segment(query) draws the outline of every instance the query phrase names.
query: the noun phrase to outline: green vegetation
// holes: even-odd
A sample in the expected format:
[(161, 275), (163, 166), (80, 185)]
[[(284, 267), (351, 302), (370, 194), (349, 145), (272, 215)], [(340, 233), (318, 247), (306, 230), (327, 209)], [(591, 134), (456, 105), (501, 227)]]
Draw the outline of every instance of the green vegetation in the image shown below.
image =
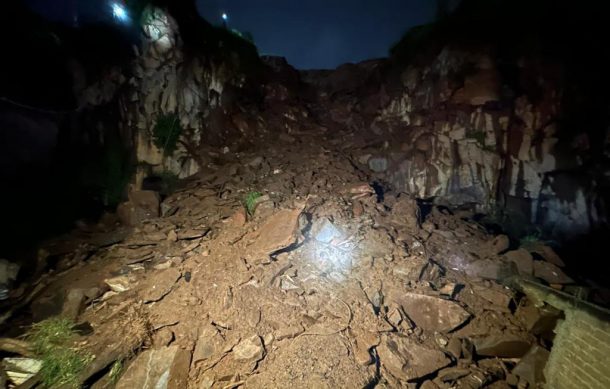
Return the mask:
[(485, 141), (486, 135), (484, 131), (478, 131), (474, 130), (476, 131), (468, 131), (466, 134), (466, 138), (473, 139), (475, 139), (479, 145), (484, 146), (485, 146)]
[(38, 323), (33, 324), (26, 337), (29, 342), (33, 345), (35, 351), (40, 357), (42, 361), (42, 367), (40, 372), (43, 384), (48, 387), (59, 386), (78, 387), (78, 376), (91, 360), (91, 356), (73, 348), (72, 344), (75, 334), (72, 329), (74, 324), (69, 320), (62, 318), (51, 318)]
[(159, 149), (163, 150), (164, 155), (172, 155), (176, 149), (178, 141), (183, 130), (181, 126), (179, 118), (177, 114), (173, 113), (171, 114), (165, 114), (158, 117), (157, 122), (153, 130), (153, 139), (154, 143)]
[(112, 365), (108, 374), (109, 379), (112, 384), (116, 384), (118, 381), (120, 377), (123, 372), (124, 365), (122, 360), (116, 360)]
[(256, 206), (257, 200), (263, 195), (259, 192), (257, 192), (253, 191), (248, 193), (244, 200), (244, 206), (248, 215), (251, 217), (255, 214), (254, 213)]

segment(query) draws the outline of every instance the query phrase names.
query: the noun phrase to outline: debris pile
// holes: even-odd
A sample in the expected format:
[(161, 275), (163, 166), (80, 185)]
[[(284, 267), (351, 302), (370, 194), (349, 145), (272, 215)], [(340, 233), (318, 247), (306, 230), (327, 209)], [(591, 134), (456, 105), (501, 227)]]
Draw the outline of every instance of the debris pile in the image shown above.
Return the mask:
[[(561, 312), (550, 307), (537, 305), (505, 283), (513, 276), (525, 277), (559, 288), (574, 282), (563, 271), (564, 264), (553, 250), (539, 242), (515, 247), (505, 235), (493, 236), (472, 220), (435, 206), (424, 216), (418, 203), (406, 194), (369, 186), (367, 173), (356, 169), (347, 155), (322, 148), (312, 139), (326, 135), (312, 133), (266, 150), (263, 154), (238, 154), (235, 161), (216, 165), (209, 176), (185, 183), (181, 189), (155, 204), (156, 194), (138, 193), (130, 197), (129, 204), (159, 213), (123, 220), (132, 227), (121, 227), (110, 217), (106, 225), (89, 226), (46, 244), (42, 250), (57, 263), (57, 271), (43, 277), (43, 287), (24, 292), (12, 300), (26, 299), (36, 320), (59, 314), (91, 329), (76, 342), (94, 358), (80, 378), (83, 383), (93, 375), (111, 383), (110, 369), (117, 360), (124, 365), (115, 387), (182, 388), (282, 387), (290, 383), (299, 387), (414, 387), (430, 388), (533, 387), (544, 378), (542, 371), (552, 345), (552, 331)], [(253, 190), (261, 191), (251, 215), (247, 215), (242, 200)], [(5, 359), (4, 368), (13, 383), (21, 370), (13, 359)], [(256, 166), (245, 162), (258, 160)]]

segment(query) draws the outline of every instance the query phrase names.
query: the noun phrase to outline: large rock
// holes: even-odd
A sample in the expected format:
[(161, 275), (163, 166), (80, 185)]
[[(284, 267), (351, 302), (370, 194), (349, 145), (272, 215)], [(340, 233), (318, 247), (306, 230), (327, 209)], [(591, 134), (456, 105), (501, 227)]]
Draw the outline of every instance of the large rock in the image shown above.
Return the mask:
[(156, 218), (160, 216), (160, 197), (158, 193), (153, 191), (135, 191), (129, 194), (129, 201), (120, 204), (117, 209), (117, 213), (120, 220), (124, 225), (131, 226), (137, 225), (146, 220)]
[[(188, 372), (190, 360), (190, 354), (186, 351), (181, 349), (177, 346), (171, 346), (158, 349), (147, 350), (141, 353), (129, 366), (116, 385), (116, 389), (131, 389), (135, 388), (148, 389), (177, 389), (185, 387), (186, 383), (182, 377), (186, 377), (185, 372)], [(189, 355), (183, 355), (187, 352)]]
[(381, 365), (391, 374), (399, 380), (410, 381), (429, 375), (449, 365), (451, 362), (443, 352), (420, 345), (407, 338), (393, 335), (384, 335), (377, 349)]
[(534, 261), (534, 275), (537, 277), (542, 279), (550, 284), (569, 284), (574, 282), (571, 278), (564, 273), (559, 267), (549, 262), (541, 261)]
[(411, 293), (406, 293), (398, 302), (409, 317), (417, 326), (427, 331), (448, 332), (456, 328), (465, 322), (471, 315), (460, 306), (454, 302), (436, 297)]
[(516, 266), (520, 275), (525, 276), (529, 276), (533, 275), (534, 269), (534, 261), (532, 255), (526, 250), (522, 248), (516, 250), (510, 251), (504, 254), (506, 261), (514, 263)]
[(253, 242), (248, 248), (251, 256), (270, 254), (287, 247), (296, 242), (298, 229), (298, 220), (301, 210), (282, 210), (273, 215), (268, 219), (263, 224), (253, 236)]

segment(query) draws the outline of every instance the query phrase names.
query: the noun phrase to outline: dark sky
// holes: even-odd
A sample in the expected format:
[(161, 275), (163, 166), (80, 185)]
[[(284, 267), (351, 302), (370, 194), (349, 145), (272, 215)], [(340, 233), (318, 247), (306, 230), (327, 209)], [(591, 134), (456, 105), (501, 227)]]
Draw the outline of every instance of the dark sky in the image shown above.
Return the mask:
[[(355, 62), (387, 55), (389, 47), (410, 27), (430, 21), (434, 17), (436, 1), (431, 0), (198, 0), (198, 6), (201, 14), (212, 23), (220, 24), (220, 16), (223, 11), (229, 14), (229, 26), (252, 34), (261, 54), (286, 56), (288, 61), (299, 68), (332, 68), (346, 62)], [(109, 0), (26, 0), (34, 9), (54, 20), (70, 21), (73, 17), (74, 4), (77, 4), (81, 20), (106, 18), (110, 11)]]

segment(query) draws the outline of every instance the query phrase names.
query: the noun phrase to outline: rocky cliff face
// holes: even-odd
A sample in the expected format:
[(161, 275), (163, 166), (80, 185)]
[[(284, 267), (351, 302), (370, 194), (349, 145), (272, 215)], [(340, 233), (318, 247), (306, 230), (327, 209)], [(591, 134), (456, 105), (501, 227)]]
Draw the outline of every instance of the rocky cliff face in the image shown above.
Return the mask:
[[(607, 154), (595, 154), (590, 145), (593, 137), (600, 137), (592, 129), (578, 128), (565, 129), (562, 113), (565, 87), (562, 76), (562, 67), (552, 63), (542, 63), (537, 59), (522, 57), (510, 79), (487, 48), (466, 50), (447, 46), (435, 56), (399, 69), (388, 70), (389, 62), (370, 62), (341, 68), (332, 73), (318, 73), (314, 83), (327, 89), (319, 96), (330, 109), (329, 120), (346, 124), (368, 133), (369, 141), (364, 142), (362, 154), (353, 157), (396, 190), (453, 207), (469, 205), (483, 214), (501, 211), (515, 222), (523, 224), (536, 223), (556, 237), (578, 235), (607, 222), (607, 214), (603, 191), (608, 186), (607, 177), (602, 171), (591, 171), (590, 160), (595, 159), (604, 160), (607, 173)], [(347, 91), (334, 87), (335, 83), (350, 74), (356, 75), (350, 79), (357, 82)], [(603, 136), (603, 150), (608, 150), (609, 132)], [(309, 79), (313, 77), (310, 72), (304, 75)]]
[[(347, 130), (346, 143), (360, 147), (362, 153), (351, 156), (377, 179), (395, 190), (452, 207), (466, 206), (478, 212), (495, 215), (504, 221), (518, 225), (538, 225), (553, 237), (564, 238), (584, 233), (607, 223), (609, 132), (577, 126), (566, 117), (566, 95), (571, 93), (564, 63), (524, 54), (508, 65), (491, 45), (465, 46), (447, 44), (433, 55), (421, 56), (407, 65), (398, 66), (390, 60), (375, 60), (341, 66), (334, 71), (306, 71), (298, 73), (280, 58), (263, 58), (268, 72), (256, 81), (257, 97), (244, 99), (246, 76), (236, 65), (238, 58), (219, 59), (204, 53), (193, 53), (184, 42), (182, 30), (170, 13), (158, 7), (145, 10), (142, 42), (130, 77), (114, 82), (122, 87), (97, 89), (119, 92), (123, 133), (132, 143), (138, 163), (137, 187), (146, 176), (169, 172), (183, 178), (197, 174), (209, 161), (208, 157), (240, 149), (252, 138), (268, 135), (297, 136), (308, 129), (322, 127), (332, 131)], [(172, 114), (182, 130), (176, 149), (169, 153), (155, 141), (155, 127), (161, 117)]]

